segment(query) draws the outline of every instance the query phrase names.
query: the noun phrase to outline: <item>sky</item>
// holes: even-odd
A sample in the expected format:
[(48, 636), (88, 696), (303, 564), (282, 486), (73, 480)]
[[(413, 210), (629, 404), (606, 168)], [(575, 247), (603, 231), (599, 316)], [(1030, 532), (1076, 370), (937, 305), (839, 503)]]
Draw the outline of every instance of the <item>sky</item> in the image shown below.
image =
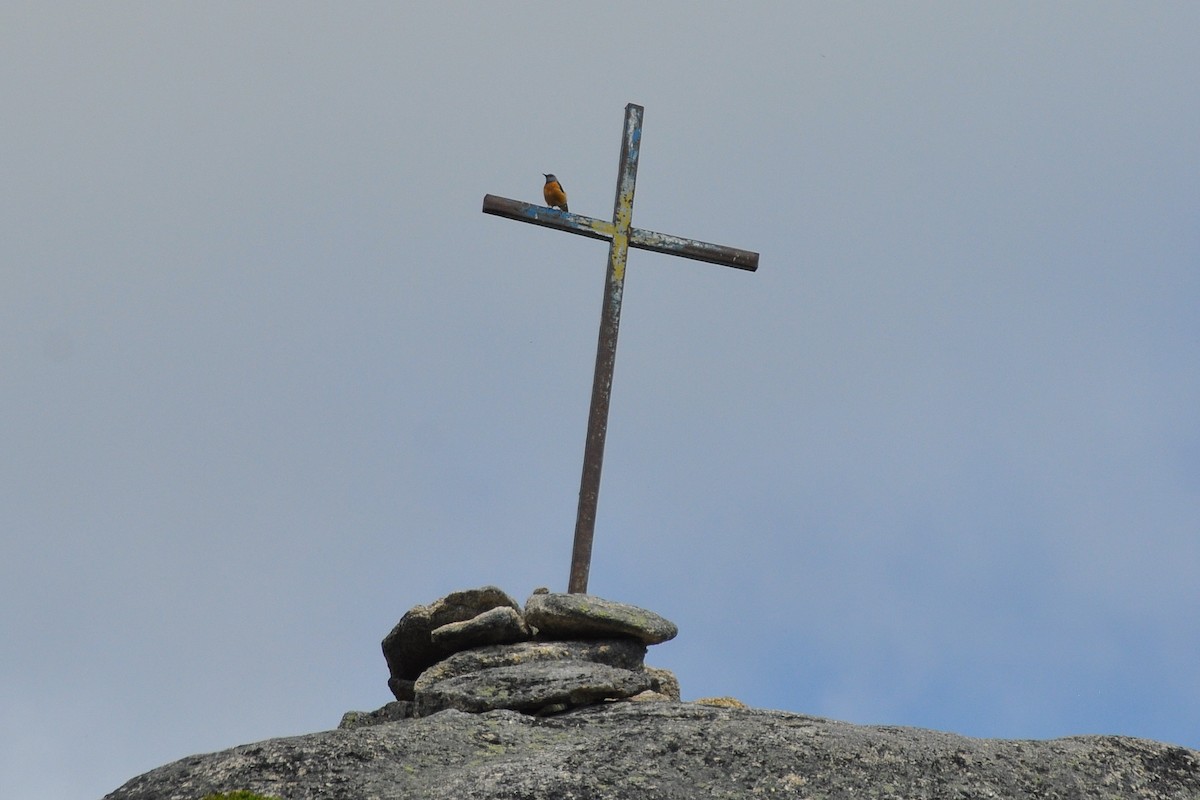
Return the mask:
[(485, 193), (539, 203), (543, 172), (558, 174), (575, 213), (610, 218), (625, 104), (646, 107), (633, 225), (762, 253), (757, 274), (641, 251), (630, 253), (589, 591), (657, 611), (680, 626), (677, 640), (652, 648), (647, 662), (676, 672), (686, 699), (729, 694), (749, 704), (867, 724), (908, 725), (1004, 739), (1123, 733), (1200, 749), (1200, 410), (1200, 5), (1193, 3), (442, 3), (11, 3), (0, 9), (0, 369), (0, 638), (0, 797), (98, 798), (139, 773), (187, 755), (335, 727), (344, 711), (375, 709), (390, 700), (379, 642), (406, 610), (459, 589), (495, 583), (522, 602), (535, 587), (566, 588), (607, 250), (603, 243), (480, 213)]

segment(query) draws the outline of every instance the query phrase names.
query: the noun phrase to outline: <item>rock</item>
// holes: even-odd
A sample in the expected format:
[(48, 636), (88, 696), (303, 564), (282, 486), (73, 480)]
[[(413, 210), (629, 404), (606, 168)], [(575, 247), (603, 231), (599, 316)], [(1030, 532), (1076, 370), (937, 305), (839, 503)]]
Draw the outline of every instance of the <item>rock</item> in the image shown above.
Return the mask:
[(652, 681), (645, 672), (628, 670), (588, 661), (567, 660), (494, 667), (430, 683), (417, 691), (416, 708), (418, 716), (426, 716), (449, 708), (475, 713), (504, 709), (533, 713), (557, 713), (566, 709), (612, 699), (622, 699), (648, 689)]
[(392, 692), (397, 701), (412, 701), (414, 698), (414, 681), (391, 677), (388, 681), (388, 687)]
[(418, 605), (406, 613), (382, 642), (382, 649), (389, 668), (391, 678), (401, 680), (415, 680), (425, 668), (436, 662), (453, 650), (433, 642), (431, 635), (434, 630), (447, 624), (469, 620), (496, 607), (507, 606), (520, 611), (519, 607), (513, 599), (497, 587), (485, 586), (480, 588), (451, 593), (428, 606)]
[[(589, 702), (628, 697), (653, 686), (653, 676), (641, 670), (646, 646), (630, 638), (582, 642), (526, 642), (477, 648), (456, 653), (424, 671), (414, 686), (417, 715), (423, 716), (448, 708), (466, 711), (484, 711), (503, 708), (541, 714), (554, 713)], [(554, 665), (564, 665), (567, 669), (555, 670)]]
[(430, 615), (435, 628), (448, 623), (466, 620), (497, 607), (509, 607), (520, 611), (519, 606), (514, 599), (497, 587), (488, 585), (477, 589), (464, 590), (451, 593), (433, 603), (430, 607)]
[(413, 690), (420, 691), (440, 681), (491, 668), (551, 661), (586, 661), (629, 670), (641, 670), (647, 647), (629, 638), (583, 642), (525, 642), (508, 645), (496, 645), (458, 652), (426, 670), (416, 682)]
[(414, 716), (414, 706), (413, 702), (394, 701), (373, 712), (363, 712), (351, 711), (344, 714), (338, 728), (343, 729), (350, 729), (410, 718)]
[(380, 643), (390, 674), (389, 686), (395, 693), (394, 681), (414, 680), (426, 666), (435, 662), (445, 653), (433, 646), (430, 634), (434, 628), (430, 616), (431, 611), (428, 606), (417, 605), (404, 614), (399, 621)]
[(729, 708), (747, 708), (746, 704), (735, 698), (727, 696), (721, 696), (717, 697), (709, 697), (699, 698), (693, 701), (694, 704)]
[(528, 640), (532, 634), (520, 612), (514, 608), (506, 606), (498, 606), (465, 621), (448, 623), (431, 631), (431, 639), (434, 646), (453, 651), (494, 644), (504, 644)]
[(583, 594), (538, 593), (530, 596), (525, 605), (525, 622), (538, 629), (539, 638), (562, 639), (584, 639), (629, 636), (651, 645), (669, 640), (677, 636), (677, 626), (655, 613), (638, 607)]
[(1001, 798), (1005, 800), (1193, 800), (1200, 797), (1200, 752), (1142, 739), (1113, 736), (1079, 736), (1046, 741), (983, 740), (922, 729), (860, 726), (791, 713), (664, 702), (646, 703), (615, 702), (585, 707), (552, 717), (536, 717), (505, 710), (473, 715), (450, 710), (427, 717), (266, 741), (179, 760), (137, 777), (107, 796), (105, 800), (194, 800), (207, 794), (242, 789), (293, 800), (511, 800), (573, 797), (582, 800), (690, 800), (709, 797), (848, 798), (867, 800), (934, 798)]
[(677, 701), (681, 700), (681, 693), (679, 681), (673, 672), (665, 669), (650, 667), (644, 667), (646, 672), (652, 679), (652, 690), (665, 696), (670, 700)]

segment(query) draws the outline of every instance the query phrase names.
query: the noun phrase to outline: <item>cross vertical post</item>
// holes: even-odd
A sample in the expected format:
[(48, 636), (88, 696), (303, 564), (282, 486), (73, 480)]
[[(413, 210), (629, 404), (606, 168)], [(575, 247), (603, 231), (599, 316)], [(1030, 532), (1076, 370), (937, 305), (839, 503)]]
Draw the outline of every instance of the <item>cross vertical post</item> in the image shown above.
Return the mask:
[(491, 195), (484, 196), (483, 212), (593, 238), (610, 240), (610, 247), (601, 318), (568, 587), (569, 593), (586, 593), (587, 589), (614, 367), (626, 267), (630, 248), (651, 250), (750, 271), (757, 271), (759, 253), (631, 227), (632, 210), (640, 149), (643, 106), (627, 104), (612, 222)]
[(641, 135), (642, 107), (629, 103), (626, 110), (613, 215), (614, 229), (610, 247), (594, 375), (568, 587), (569, 593), (586, 593), (587, 587), (605, 441), (622, 301)]

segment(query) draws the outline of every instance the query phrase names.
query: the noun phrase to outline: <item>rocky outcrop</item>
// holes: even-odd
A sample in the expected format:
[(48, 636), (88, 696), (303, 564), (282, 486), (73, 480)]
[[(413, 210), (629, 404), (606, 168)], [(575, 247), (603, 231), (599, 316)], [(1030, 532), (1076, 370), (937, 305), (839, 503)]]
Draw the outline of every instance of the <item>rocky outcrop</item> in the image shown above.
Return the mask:
[(600, 703), (545, 718), (502, 709), (476, 715), (450, 709), (427, 717), (361, 724), (354, 728), (265, 741), (171, 763), (129, 781), (104, 800), (193, 800), (213, 792), (245, 789), (290, 800), (531, 800), (550, 797), (583, 800), (694, 800), (698, 798), (854, 798), (858, 800), (1001, 798), (1008, 800), (1195, 800), (1200, 797), (1200, 752), (1151, 741), (1115, 736), (1083, 736), (1044, 741), (981, 740), (921, 729), (859, 726), (784, 712), (670, 702), (639, 703), (625, 701)]
[(506, 708), (532, 714), (553, 714), (580, 706), (652, 692), (661, 699), (679, 699), (678, 683), (667, 671), (646, 669), (643, 662), (647, 647), (674, 637), (678, 631), (670, 621), (645, 609), (588, 595), (551, 593), (543, 589), (535, 591), (522, 610), (512, 598), (494, 586), (451, 593), (427, 606), (418, 605), (405, 614), (381, 644), (389, 669), (389, 687), (402, 706), (391, 706), (388, 715), (426, 716), (448, 708), (477, 713)]
[(889, 800), (1000, 798), (1008, 800), (1199, 800), (1200, 752), (1128, 737), (1086, 736), (1044, 741), (983, 740), (919, 729), (859, 726), (791, 713), (750, 709), (729, 696), (680, 704), (678, 683), (670, 672), (643, 665), (647, 647), (675, 636), (675, 626), (650, 611), (593, 597), (536, 591), (522, 609), (499, 588), (485, 587), (453, 594), (409, 611), (382, 642), (395, 700), (374, 712), (347, 712), (338, 730), (261, 742), (176, 761), (129, 781), (104, 800), (196, 800), (209, 794), (245, 790), (290, 800), (627, 800), (692, 800), (696, 798), (758, 798)]

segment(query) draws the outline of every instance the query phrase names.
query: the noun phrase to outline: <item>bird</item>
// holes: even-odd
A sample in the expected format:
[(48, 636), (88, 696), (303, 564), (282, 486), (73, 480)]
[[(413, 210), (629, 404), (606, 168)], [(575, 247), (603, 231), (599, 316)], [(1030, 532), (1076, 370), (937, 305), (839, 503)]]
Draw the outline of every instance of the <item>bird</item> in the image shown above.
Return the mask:
[(545, 201), (548, 206), (560, 208), (564, 212), (568, 212), (567, 196), (561, 184), (554, 174), (543, 173), (546, 179), (543, 191)]

